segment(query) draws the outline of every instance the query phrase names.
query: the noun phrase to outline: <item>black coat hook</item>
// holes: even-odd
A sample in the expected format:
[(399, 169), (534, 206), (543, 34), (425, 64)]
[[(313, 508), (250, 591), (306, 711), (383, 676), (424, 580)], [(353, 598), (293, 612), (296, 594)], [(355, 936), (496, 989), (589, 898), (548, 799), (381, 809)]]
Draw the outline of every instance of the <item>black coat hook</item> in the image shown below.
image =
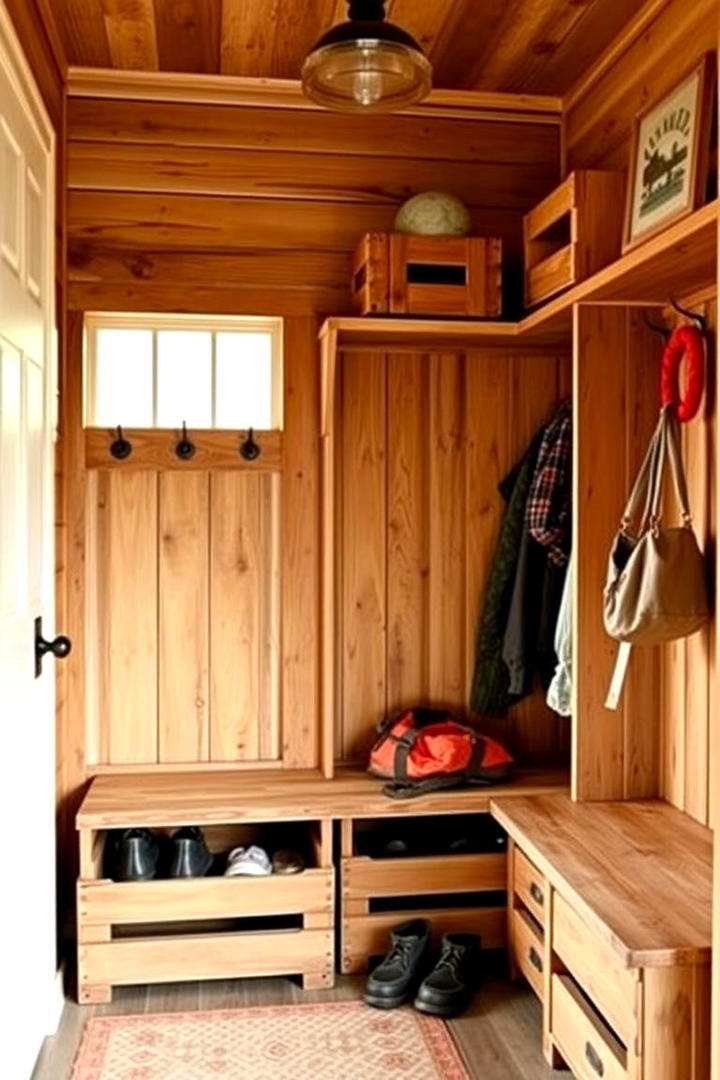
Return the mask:
[(707, 329), (707, 323), (705, 317), (701, 314), (689, 311), (680, 305), (671, 294), (669, 298), (669, 302), (674, 311), (680, 315), (693, 321), (697, 326), (701, 333), (705, 333)]
[(259, 457), (262, 451), (260, 445), (255, 441), (254, 437), (253, 428), (249, 428), (246, 439), (241, 444), (239, 454), (247, 461), (254, 461)]
[(670, 332), (667, 327), (656, 324), (650, 320), (645, 312), (643, 312), (643, 320), (646, 327), (663, 338), (666, 342), (670, 336)]
[(124, 436), (122, 426), (118, 425), (116, 429), (116, 437), (110, 445), (110, 454), (117, 460), (125, 460), (132, 454), (132, 445)]
[(193, 442), (188, 438), (186, 421), (183, 421), (182, 428), (182, 436), (176, 445), (175, 452), (178, 458), (182, 460), (189, 460), (193, 458), (196, 452), (196, 448)]

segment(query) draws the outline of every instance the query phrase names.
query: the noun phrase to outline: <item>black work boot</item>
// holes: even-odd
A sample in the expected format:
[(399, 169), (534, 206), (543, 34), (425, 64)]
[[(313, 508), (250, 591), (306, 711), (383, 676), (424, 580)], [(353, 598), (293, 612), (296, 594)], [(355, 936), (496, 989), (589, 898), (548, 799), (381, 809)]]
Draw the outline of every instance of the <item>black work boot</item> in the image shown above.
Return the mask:
[(160, 850), (156, 837), (146, 828), (131, 828), (123, 831), (116, 839), (111, 871), (116, 881), (143, 881), (153, 879), (157, 872)]
[(410, 996), (418, 980), (420, 969), (429, 945), (429, 923), (423, 919), (415, 919), (399, 926), (391, 934), (391, 948), (383, 960), (368, 977), (364, 999), (367, 1004), (379, 1008), (390, 1009), (402, 1005)]
[(169, 871), (170, 878), (191, 877), (201, 877), (205, 875), (213, 863), (213, 857), (207, 846), (201, 828), (189, 826), (177, 830), (172, 836), (172, 856)]
[(420, 1011), (442, 1017), (451, 1017), (461, 1012), (468, 1004), (472, 995), (472, 989), (477, 979), (477, 967), (479, 963), (480, 939), (474, 934), (450, 934), (443, 937), (440, 958), (431, 973), (421, 983), (414, 1002), (415, 1008)]

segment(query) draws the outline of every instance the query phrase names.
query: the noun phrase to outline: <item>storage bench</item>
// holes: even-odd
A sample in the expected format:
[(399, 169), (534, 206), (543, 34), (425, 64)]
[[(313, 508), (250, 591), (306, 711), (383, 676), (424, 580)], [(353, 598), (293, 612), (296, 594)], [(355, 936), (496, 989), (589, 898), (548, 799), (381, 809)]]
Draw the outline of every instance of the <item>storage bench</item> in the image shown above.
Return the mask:
[(511, 837), (508, 864), (508, 937), (513, 971), (526, 977), (543, 1004), (543, 1042), (546, 1059), (555, 1067), (565, 1064), (581, 1080), (709, 1080), (709, 1050), (712, 852), (710, 831), (661, 801), (574, 803), (564, 795), (493, 800), (492, 812)]
[[(307, 841), (305, 848), (306, 868), (297, 874), (274, 874), (262, 877), (226, 877), (219, 873), (197, 878), (120, 882), (106, 876), (105, 851), (108, 829), (80, 827), (81, 862), (77, 893), (78, 945), (78, 995), (81, 1003), (111, 1001), (113, 986), (249, 976), (301, 975), (304, 988), (332, 987), (334, 979), (334, 872), (332, 862), (332, 822), (327, 819), (309, 819), (299, 826)], [(240, 843), (246, 845), (259, 839), (258, 830), (268, 822), (218, 822), (203, 827), (210, 850), (223, 853)], [(271, 824), (280, 839), (287, 825), (297, 837), (298, 823), (276, 821)], [(162, 831), (155, 820), (152, 828)]]

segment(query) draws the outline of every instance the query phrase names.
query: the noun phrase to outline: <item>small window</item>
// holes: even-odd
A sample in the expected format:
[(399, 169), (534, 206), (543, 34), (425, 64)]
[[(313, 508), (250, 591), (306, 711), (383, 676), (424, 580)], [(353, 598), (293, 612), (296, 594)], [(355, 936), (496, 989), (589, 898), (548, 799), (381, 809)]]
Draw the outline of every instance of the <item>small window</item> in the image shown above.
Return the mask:
[(86, 317), (86, 367), (85, 422), (88, 427), (179, 428), (185, 421), (189, 428), (243, 430), (252, 427), (259, 430), (282, 428), (282, 319), (93, 314)]

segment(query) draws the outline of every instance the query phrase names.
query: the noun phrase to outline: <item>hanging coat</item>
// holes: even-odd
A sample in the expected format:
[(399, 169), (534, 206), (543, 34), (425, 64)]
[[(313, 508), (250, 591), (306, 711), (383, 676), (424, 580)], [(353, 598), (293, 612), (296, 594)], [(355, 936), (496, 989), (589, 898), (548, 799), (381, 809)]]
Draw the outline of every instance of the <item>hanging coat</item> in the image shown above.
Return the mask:
[(512, 597), (525, 523), (526, 505), (534, 474), (541, 442), (545, 429), (537, 433), (524, 457), (500, 485), (500, 492), (508, 504), (488, 581), (486, 594), (477, 629), (475, 664), (470, 703), (473, 712), (486, 715), (504, 715), (510, 703), (508, 670), (502, 655), (503, 643)]

